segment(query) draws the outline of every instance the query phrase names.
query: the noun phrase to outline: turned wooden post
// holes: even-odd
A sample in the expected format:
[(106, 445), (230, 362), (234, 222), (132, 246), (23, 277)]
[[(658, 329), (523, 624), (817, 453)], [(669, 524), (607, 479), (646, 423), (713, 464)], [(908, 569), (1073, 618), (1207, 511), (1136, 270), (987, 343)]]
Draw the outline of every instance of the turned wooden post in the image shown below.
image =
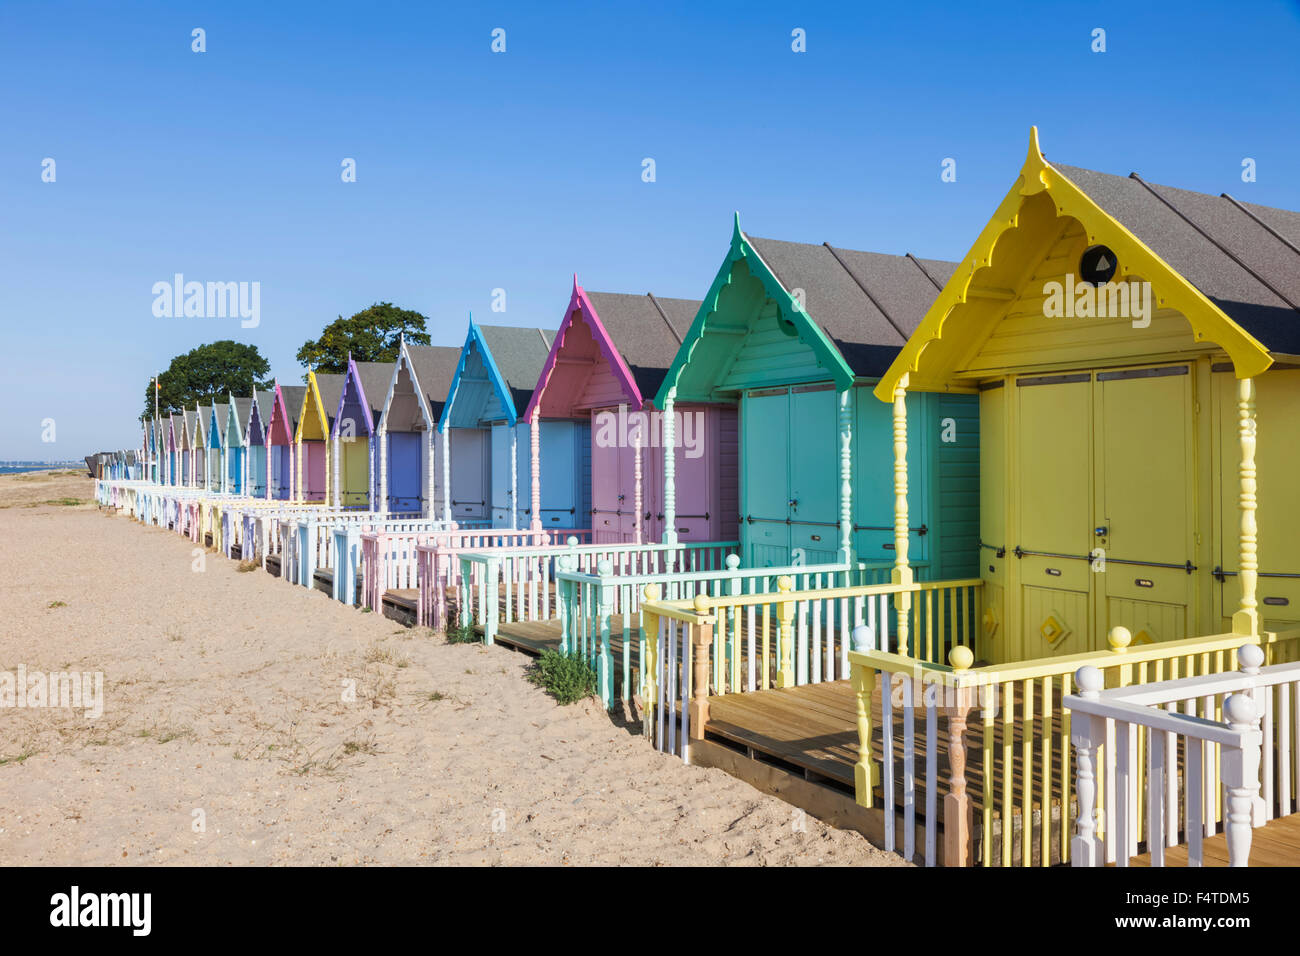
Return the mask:
[[(661, 420), (662, 424), (663, 487), (663, 505), (664, 523), (662, 543), (669, 545), (677, 545), (676, 510), (675, 411), (676, 385), (669, 388), (665, 397)], [(670, 551), (665, 554), (665, 561), (669, 563), (670, 571), (674, 553)]]
[[(907, 455), (908, 439), (906, 404), (906, 390), (910, 377), (905, 373), (899, 380), (894, 390), (892, 411), (894, 464), (894, 528), (895, 566), (892, 572), (892, 582), (902, 588), (910, 588), (914, 581), (913, 571), (909, 565), (910, 528), (909, 524)], [(901, 590), (893, 597), (898, 616), (895, 630), (899, 654), (910, 657), (908, 648), (912, 597), (910, 590)]]
[[(690, 739), (704, 739), (704, 728), (709, 712), (708, 695), (710, 683), (710, 654), (714, 628), (712, 623), (697, 623), (692, 625), (693, 677), (692, 698), (690, 702)], [(706, 615), (710, 612), (707, 598), (702, 594), (694, 598), (694, 609), (698, 615)]]
[(657, 601), (660, 595), (659, 585), (648, 584), (643, 589), (642, 622), (645, 638), (645, 643), (641, 677), (642, 695), (642, 720), (643, 734), (648, 737), (653, 737), (657, 710), (658, 684), (657, 678), (659, 647), (659, 626), (660, 622), (658, 613), (648, 608), (645, 602)]
[[(1076, 765), (1076, 789), (1078, 808), (1076, 835), (1071, 842), (1071, 864), (1076, 867), (1093, 867), (1101, 865), (1104, 858), (1100, 842), (1097, 837), (1098, 791), (1095, 763), (1099, 746), (1105, 736), (1105, 720), (1078, 713), (1072, 720), (1071, 741), (1075, 747)], [(1075, 680), (1079, 696), (1091, 700), (1098, 699), (1105, 680), (1100, 670), (1089, 665), (1076, 670)], [(1003, 839), (1010, 838), (1004, 831)]]
[(1251, 637), (1259, 635), (1260, 621), (1256, 594), (1258, 571), (1257, 488), (1255, 455), (1256, 451), (1256, 402), (1254, 380), (1245, 377), (1238, 382), (1238, 406), (1240, 459), (1239, 466), (1239, 579), (1241, 587), (1240, 606), (1233, 616), (1233, 629), (1237, 635)]
[(1231, 730), (1254, 732), (1241, 748), (1223, 747), (1221, 755), (1221, 779), (1227, 791), (1225, 833), (1230, 867), (1247, 867), (1249, 863), (1256, 799), (1259, 793), (1260, 735), (1257, 726), (1258, 711), (1253, 700), (1247, 694), (1234, 694), (1224, 702), (1224, 712)]
[(793, 588), (793, 578), (788, 575), (781, 575), (777, 582), (780, 595), (778, 603), (778, 652), (779, 662), (776, 686), (780, 688), (792, 687), (795, 683), (792, 650), (793, 639), (792, 628), (795, 612), (795, 602), (787, 597)]
[(873, 791), (878, 778), (878, 771), (874, 764), (871, 743), (872, 730), (871, 725), (875, 672), (872, 668), (853, 662), (851, 666), (851, 677), (856, 703), (856, 718), (858, 734), (858, 759), (854, 766), (855, 798), (858, 805), (869, 809), (873, 807)]
[[(943, 808), (944, 846), (944, 861), (946, 866), (969, 866), (972, 861), (971, 826), (972, 809), (967, 791), (966, 770), (967, 756), (964, 735), (971, 706), (969, 691), (956, 680), (952, 689), (954, 699), (948, 709), (948, 726), (949, 792), (945, 795)], [(956, 646), (948, 655), (956, 678), (970, 668), (975, 657), (968, 647)]]

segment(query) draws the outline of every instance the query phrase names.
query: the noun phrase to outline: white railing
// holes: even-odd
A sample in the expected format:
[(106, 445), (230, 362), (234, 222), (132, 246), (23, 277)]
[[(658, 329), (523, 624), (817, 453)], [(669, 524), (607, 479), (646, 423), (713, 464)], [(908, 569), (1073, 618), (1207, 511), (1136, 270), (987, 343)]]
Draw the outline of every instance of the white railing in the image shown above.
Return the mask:
[[(1075, 674), (1079, 692), (1063, 702), (1074, 714), (1070, 735), (1076, 753), (1079, 812), (1072, 852), (1074, 866), (1125, 865), (1144, 845), (1153, 866), (1165, 866), (1166, 850), (1186, 842), (1189, 866), (1204, 865), (1204, 840), (1224, 828), (1230, 866), (1248, 866), (1252, 828), (1296, 811), (1296, 740), (1300, 735), (1300, 662), (1261, 667), (1265, 653), (1251, 643), (1238, 650), (1239, 671), (1107, 689), (1095, 668), (1083, 667)], [(1142, 769), (1147, 783), (1138, 789)]]

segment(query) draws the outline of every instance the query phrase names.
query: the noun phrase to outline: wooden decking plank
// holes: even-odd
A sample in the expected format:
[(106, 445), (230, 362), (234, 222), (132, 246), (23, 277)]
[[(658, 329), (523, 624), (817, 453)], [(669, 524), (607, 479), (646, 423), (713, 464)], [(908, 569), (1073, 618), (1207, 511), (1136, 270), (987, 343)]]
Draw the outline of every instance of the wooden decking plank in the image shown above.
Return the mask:
[[(1253, 830), (1249, 865), (1253, 867), (1292, 867), (1300, 865), (1300, 814), (1292, 814), (1268, 822), (1264, 827)], [(1228, 863), (1226, 835), (1221, 831), (1214, 836), (1203, 839), (1203, 865), (1209, 867), (1226, 867)], [(1184, 844), (1164, 850), (1165, 866), (1187, 866), (1188, 847)], [(1129, 865), (1133, 867), (1150, 867), (1150, 853), (1130, 858)]]

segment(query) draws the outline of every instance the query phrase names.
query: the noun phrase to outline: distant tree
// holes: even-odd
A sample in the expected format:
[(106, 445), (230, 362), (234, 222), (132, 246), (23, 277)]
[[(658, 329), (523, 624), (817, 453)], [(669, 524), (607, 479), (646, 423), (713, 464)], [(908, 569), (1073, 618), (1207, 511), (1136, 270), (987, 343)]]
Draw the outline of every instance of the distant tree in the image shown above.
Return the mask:
[(397, 359), (400, 341), (403, 336), (412, 344), (430, 345), (426, 316), (420, 313), (399, 308), (382, 301), (346, 319), (340, 316), (326, 327), (318, 339), (306, 341), (295, 356), (300, 363), (319, 372), (342, 373), (346, 371), (349, 354), (357, 361), (392, 362)]
[[(231, 392), (238, 396), (248, 396), (252, 388), (264, 389), (272, 387), (274, 381), (267, 378), (271, 366), (255, 346), (228, 340), (223, 340), (199, 346), (185, 354), (176, 356), (159, 378), (158, 409), (161, 414), (195, 408), (196, 402), (209, 402), (214, 398), (221, 398)], [(152, 418), (155, 410), (153, 377), (146, 385), (145, 416)]]

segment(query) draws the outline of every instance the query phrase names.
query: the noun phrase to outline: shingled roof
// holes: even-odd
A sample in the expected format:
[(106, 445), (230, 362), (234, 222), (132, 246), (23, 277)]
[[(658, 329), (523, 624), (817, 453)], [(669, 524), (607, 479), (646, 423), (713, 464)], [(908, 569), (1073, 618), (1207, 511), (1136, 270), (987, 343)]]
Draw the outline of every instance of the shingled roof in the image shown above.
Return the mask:
[(307, 389), (306, 385), (281, 385), (280, 389), (286, 408), (286, 412), (290, 420), (288, 433), (291, 437), (296, 434), (299, 418), (305, 399)]
[(344, 383), (346, 376), (342, 374), (332, 373), (315, 373), (316, 383), (328, 426), (332, 430), (342, 393)]
[(355, 362), (358, 377), (372, 416), (372, 425), (377, 425), (381, 416), (395, 367), (395, 363), (365, 362)]
[(454, 378), (461, 352), (461, 348), (450, 346), (429, 346), (407, 345), (407, 351), (418, 386), (423, 392), (435, 422), (439, 420)]
[(232, 396), (231, 400), (235, 409), (236, 420), (239, 424), (242, 440), (246, 442), (248, 438), (247, 431), (252, 402), (250, 398), (246, 397)]
[(1050, 164), (1185, 278), (1233, 320), (1271, 351), (1300, 354), (1300, 213), (1242, 202), (1226, 194), (1218, 196), (1148, 183), (1136, 173), (1123, 177), (1055, 163)]
[(658, 297), (648, 293), (641, 295), (615, 293), (587, 292), (583, 291), (629, 369), (642, 396), (649, 398), (655, 395), (701, 305), (701, 301)]
[(789, 294), (801, 289), (804, 309), (835, 345), (856, 377), (878, 377), (887, 369), (900, 348), (916, 328), (957, 265), (952, 262), (842, 249), (826, 243), (815, 245), (745, 236), (747, 240)]
[(491, 353), (492, 359), (510, 391), (517, 415), (524, 413), (550, 351), (551, 339), (542, 329), (483, 325), (479, 330)]

